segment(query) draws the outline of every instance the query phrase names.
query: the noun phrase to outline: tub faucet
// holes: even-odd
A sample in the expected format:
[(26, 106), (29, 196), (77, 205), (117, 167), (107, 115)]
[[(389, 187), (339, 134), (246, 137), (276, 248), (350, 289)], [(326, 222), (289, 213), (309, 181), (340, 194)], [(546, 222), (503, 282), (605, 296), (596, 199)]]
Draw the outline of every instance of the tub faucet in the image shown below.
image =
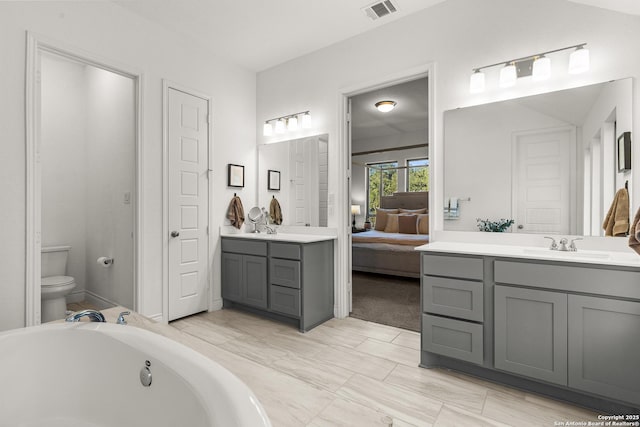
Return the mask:
[(88, 309), (82, 311), (73, 313), (66, 317), (65, 322), (79, 322), (82, 317), (88, 317), (93, 322), (106, 322), (104, 315), (100, 312), (95, 310)]

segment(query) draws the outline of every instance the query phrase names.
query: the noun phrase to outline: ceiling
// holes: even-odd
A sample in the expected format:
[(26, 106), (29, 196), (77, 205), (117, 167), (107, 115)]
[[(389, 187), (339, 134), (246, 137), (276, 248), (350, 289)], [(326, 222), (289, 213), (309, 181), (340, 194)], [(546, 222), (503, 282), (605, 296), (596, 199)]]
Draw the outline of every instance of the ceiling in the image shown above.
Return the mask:
[[(352, 139), (354, 142), (374, 138), (387, 137), (392, 138), (401, 134), (423, 131), (425, 135), (428, 126), (427, 83), (427, 77), (376, 90), (351, 97), (351, 109), (352, 113), (351, 128)], [(383, 100), (391, 100), (397, 103), (396, 107), (388, 113), (382, 113), (376, 109), (375, 103)]]
[(446, 0), (392, 0), (398, 11), (373, 21), (360, 9), (371, 4), (376, 0), (111, 0), (121, 6), (175, 32), (183, 34), (205, 49), (253, 71), (261, 71), (279, 64), (357, 35), (437, 4)]
[[(377, 27), (433, 6), (447, 0), (392, 0), (399, 11), (372, 22), (361, 9), (372, 4), (374, 0), (111, 0), (121, 6), (147, 19), (186, 36), (202, 47), (250, 70), (261, 71), (373, 29)], [(640, 0), (568, 0), (573, 2), (633, 14), (640, 15)]]

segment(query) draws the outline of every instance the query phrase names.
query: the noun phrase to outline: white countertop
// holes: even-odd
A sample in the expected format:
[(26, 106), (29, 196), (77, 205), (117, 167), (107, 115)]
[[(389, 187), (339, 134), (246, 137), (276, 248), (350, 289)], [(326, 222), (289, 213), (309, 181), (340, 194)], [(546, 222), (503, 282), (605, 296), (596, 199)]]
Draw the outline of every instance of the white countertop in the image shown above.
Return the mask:
[(228, 237), (248, 239), (256, 240), (289, 242), (302, 243), (310, 243), (331, 240), (335, 240), (336, 236), (331, 235), (315, 234), (282, 233), (273, 234), (261, 233), (231, 233), (223, 232), (220, 237)]
[(579, 250), (575, 252), (553, 251), (545, 247), (521, 246), (456, 242), (434, 242), (417, 247), (416, 250), (428, 252), (451, 253), (515, 258), (565, 262), (632, 267), (640, 267), (640, 256), (631, 250), (627, 252)]

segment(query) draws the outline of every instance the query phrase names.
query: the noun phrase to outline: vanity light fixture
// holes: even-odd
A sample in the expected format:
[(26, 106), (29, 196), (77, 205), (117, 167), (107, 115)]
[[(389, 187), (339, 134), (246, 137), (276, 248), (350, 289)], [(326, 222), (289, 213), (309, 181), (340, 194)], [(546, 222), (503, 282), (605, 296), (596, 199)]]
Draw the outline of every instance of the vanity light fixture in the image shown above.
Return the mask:
[(572, 49), (574, 50), (570, 56), (568, 70), (569, 74), (576, 74), (585, 72), (589, 70), (589, 50), (585, 48), (586, 42), (581, 44), (565, 47), (511, 60), (480, 67), (474, 68), (470, 79), (469, 88), (470, 93), (479, 93), (483, 91), (485, 87), (484, 82), (485, 78), (482, 70), (503, 65), (504, 65), (500, 72), (499, 86), (504, 88), (512, 86), (516, 83), (518, 78), (532, 76), (532, 81), (539, 81), (548, 79), (551, 75), (551, 60), (546, 55)]
[(485, 87), (485, 74), (478, 69), (476, 69), (472, 74), (470, 78), (470, 93), (480, 93), (484, 91)]
[[(301, 127), (305, 129), (311, 128), (312, 123), (311, 116), (309, 111), (303, 111), (297, 113), (266, 120), (263, 127), (263, 136), (270, 136), (274, 134), (282, 134), (288, 131), (294, 131), (300, 129), (300, 121), (301, 123)], [(301, 117), (299, 121), (299, 116)]]
[(397, 104), (395, 101), (388, 100), (384, 100), (375, 103), (375, 107), (381, 112), (385, 113), (389, 112), (393, 110)]
[(510, 62), (505, 64), (505, 66), (501, 69), (500, 73), (499, 86), (503, 88), (514, 86), (516, 82), (517, 78), (517, 72), (515, 62)]
[(551, 62), (549, 58), (543, 55), (538, 57), (534, 58), (532, 72), (532, 81), (541, 81), (550, 78), (551, 74)]

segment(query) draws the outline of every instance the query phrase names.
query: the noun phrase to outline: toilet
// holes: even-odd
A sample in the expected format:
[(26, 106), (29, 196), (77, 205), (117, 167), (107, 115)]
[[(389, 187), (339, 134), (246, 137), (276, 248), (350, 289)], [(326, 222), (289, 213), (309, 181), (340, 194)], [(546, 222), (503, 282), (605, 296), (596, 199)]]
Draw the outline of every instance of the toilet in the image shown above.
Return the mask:
[(70, 276), (66, 276), (66, 270), (67, 262), (70, 246), (53, 246), (51, 247), (42, 247), (41, 252), (41, 322), (43, 323), (64, 318), (66, 310), (66, 297), (76, 286), (74, 278)]

